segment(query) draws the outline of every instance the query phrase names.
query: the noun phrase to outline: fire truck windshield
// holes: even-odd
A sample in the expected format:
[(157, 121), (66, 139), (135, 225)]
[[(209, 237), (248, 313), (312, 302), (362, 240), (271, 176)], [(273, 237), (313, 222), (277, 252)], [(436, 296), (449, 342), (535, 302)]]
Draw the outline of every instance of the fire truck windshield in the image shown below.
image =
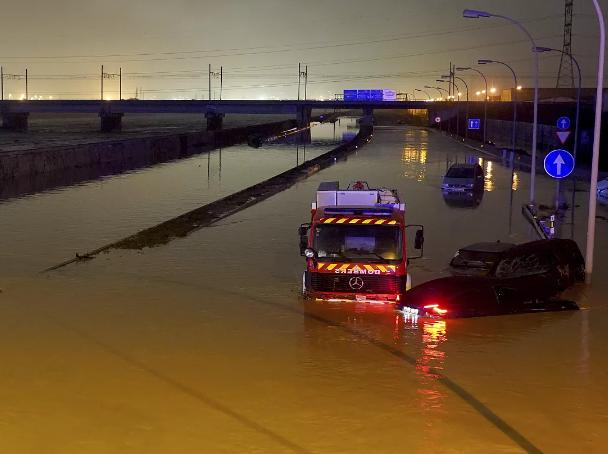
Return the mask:
[(346, 262), (369, 263), (400, 263), (403, 258), (402, 228), (398, 226), (366, 225), (360, 224), (321, 224), (314, 227), (313, 247), (317, 252), (318, 260), (322, 262)]

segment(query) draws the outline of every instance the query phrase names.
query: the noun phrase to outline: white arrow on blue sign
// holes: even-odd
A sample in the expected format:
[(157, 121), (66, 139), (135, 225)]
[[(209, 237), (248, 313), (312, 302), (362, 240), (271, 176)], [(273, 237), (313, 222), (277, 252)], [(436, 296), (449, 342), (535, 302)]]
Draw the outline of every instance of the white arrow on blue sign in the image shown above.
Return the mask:
[(469, 129), (472, 130), (476, 130), (480, 129), (480, 119), (469, 119)]
[(557, 122), (557, 127), (562, 130), (566, 130), (570, 128), (571, 122), (569, 118), (567, 117), (561, 117)]
[(544, 168), (548, 175), (554, 178), (564, 178), (571, 174), (575, 165), (573, 156), (568, 151), (559, 149), (551, 152), (545, 157), (544, 164)]

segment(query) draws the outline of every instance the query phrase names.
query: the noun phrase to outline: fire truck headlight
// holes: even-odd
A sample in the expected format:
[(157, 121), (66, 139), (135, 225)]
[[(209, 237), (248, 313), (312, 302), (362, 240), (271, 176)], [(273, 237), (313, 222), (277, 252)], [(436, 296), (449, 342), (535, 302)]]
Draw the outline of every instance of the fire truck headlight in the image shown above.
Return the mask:
[(308, 258), (314, 258), (315, 256), (315, 251), (313, 249), (309, 248), (308, 247), (305, 251), (305, 256)]

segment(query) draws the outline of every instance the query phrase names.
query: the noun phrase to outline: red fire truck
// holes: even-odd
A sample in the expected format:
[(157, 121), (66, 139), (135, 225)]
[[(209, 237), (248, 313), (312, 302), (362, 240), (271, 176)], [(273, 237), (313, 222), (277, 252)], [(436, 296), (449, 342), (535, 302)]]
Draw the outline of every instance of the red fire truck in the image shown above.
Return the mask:
[(302, 224), (299, 230), (301, 255), (306, 257), (307, 267), (303, 277), (303, 295), (307, 298), (333, 302), (352, 301), (375, 303), (396, 303), (412, 285), (408, 270), (409, 261), (406, 246), (406, 227), (416, 227), (415, 249), (423, 250), (424, 236), (423, 225), (405, 225), (405, 204), (400, 201), (397, 190), (385, 188), (370, 188), (366, 181), (350, 182), (347, 189), (339, 189), (339, 182), (322, 182), (317, 190), (316, 201), (312, 203), (311, 222)]

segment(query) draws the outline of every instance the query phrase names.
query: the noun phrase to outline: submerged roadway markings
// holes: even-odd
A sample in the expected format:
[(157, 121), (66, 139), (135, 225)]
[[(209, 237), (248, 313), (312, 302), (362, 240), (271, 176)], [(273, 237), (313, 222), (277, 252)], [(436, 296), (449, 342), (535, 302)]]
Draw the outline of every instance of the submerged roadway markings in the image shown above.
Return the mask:
[[(198, 285), (158, 276), (152, 277), (147, 277), (130, 273), (109, 273), (133, 278), (143, 281), (150, 280), (156, 283), (163, 282), (201, 290), (208, 290), (236, 297), (256, 303), (272, 307), (311, 319), (323, 324), (337, 328), (382, 350), (400, 359), (410, 365), (416, 367), (417, 363), (416, 358), (394, 347), (355, 329), (316, 314), (265, 299), (253, 297), (249, 294), (208, 286)], [(543, 454), (543, 452), (530, 441), (478, 399), (470, 392), (443, 374), (441, 369), (429, 368), (427, 374), (436, 376), (440, 383), (468, 404), (484, 418), (515, 443), (528, 454)], [(142, 364), (142, 368), (149, 369), (157, 376), (162, 375), (149, 366)], [(110, 347), (111, 351), (119, 352), (116, 348)], [(98, 345), (106, 345), (97, 340)], [(129, 357), (121, 353), (120, 357)], [(85, 334), (90, 340), (94, 338)], [(135, 359), (135, 364), (139, 364)]]
[(277, 194), (321, 170), (334, 164), (338, 158), (366, 144), (371, 140), (373, 129), (363, 127), (354, 139), (335, 148), (311, 160), (264, 181), (152, 227), (120, 240), (81, 255), (76, 252), (76, 257), (41, 271), (43, 273), (53, 271), (79, 261), (91, 259), (99, 253), (113, 249), (135, 249), (140, 250), (146, 247), (153, 247), (167, 244), (177, 238), (183, 238), (194, 231), (207, 226), (249, 207)]
[(268, 437), (274, 441), (297, 453), (304, 454), (312, 454), (312, 452), (286, 438), (207, 396), (199, 391), (142, 362), (113, 346), (100, 340), (89, 334), (59, 320), (47, 313), (49, 319), (66, 330), (71, 332), (90, 342), (127, 363), (131, 365), (180, 391), (185, 394), (234, 419), (253, 430)]

